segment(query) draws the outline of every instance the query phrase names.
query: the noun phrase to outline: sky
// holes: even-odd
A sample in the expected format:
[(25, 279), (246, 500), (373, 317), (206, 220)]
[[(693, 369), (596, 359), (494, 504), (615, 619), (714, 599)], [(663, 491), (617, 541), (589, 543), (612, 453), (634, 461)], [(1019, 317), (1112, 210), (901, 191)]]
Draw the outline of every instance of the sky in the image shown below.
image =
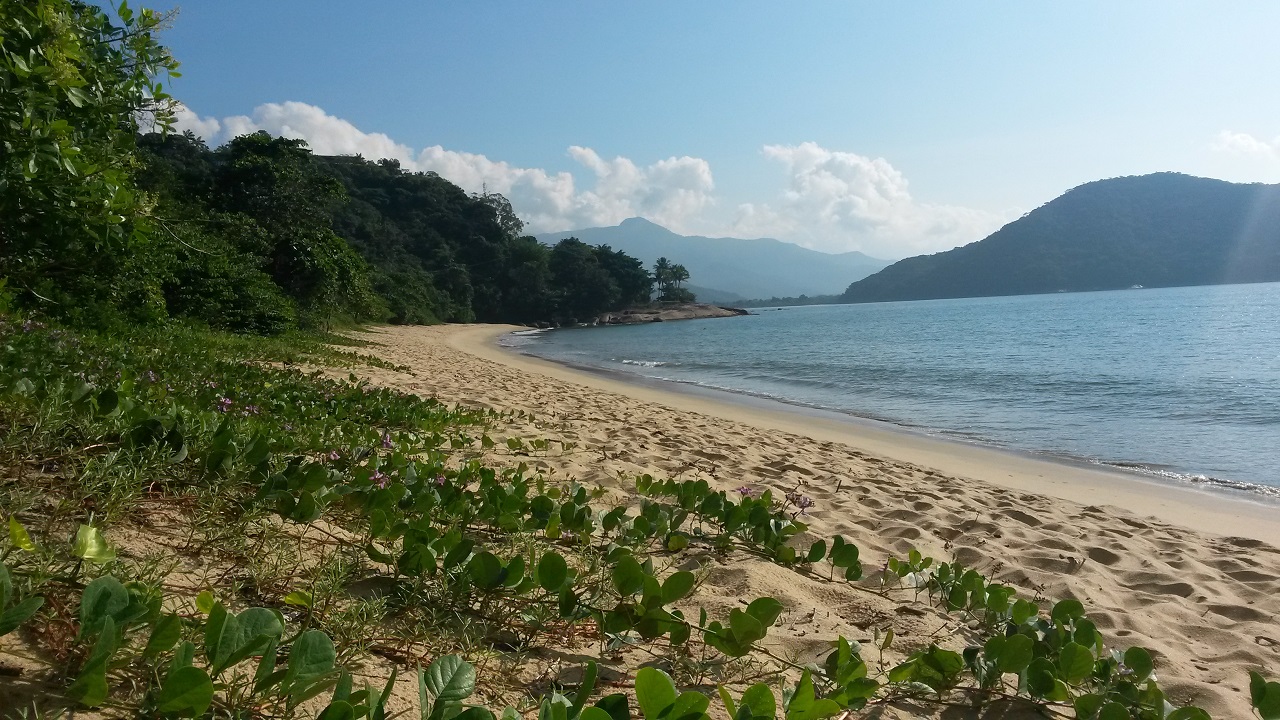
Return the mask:
[(977, 240), (1077, 185), (1110, 177), (1172, 171), (1239, 182), (1280, 182), (1280, 3), (1140, 1), (913, 3), (719, 1), (583, 2), (394, 0), (360, 3), (321, 0), (154, 0), (155, 9), (179, 11), (162, 39), (184, 65), (169, 89), (184, 105), (178, 122), (216, 146), (237, 134), (259, 130), (306, 140), (317, 153), (397, 158), (406, 169), (436, 172), (467, 190), (504, 193), (532, 233), (610, 225), (640, 215), (683, 234), (776, 238), (827, 252), (861, 251), (887, 260), (943, 250)]

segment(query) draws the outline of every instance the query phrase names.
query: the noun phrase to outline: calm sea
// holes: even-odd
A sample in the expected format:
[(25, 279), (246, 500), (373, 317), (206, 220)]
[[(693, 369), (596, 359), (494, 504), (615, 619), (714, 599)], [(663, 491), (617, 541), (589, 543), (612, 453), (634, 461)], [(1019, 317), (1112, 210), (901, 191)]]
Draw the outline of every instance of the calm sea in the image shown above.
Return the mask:
[(730, 391), (887, 421), (937, 435), (1036, 453), (1126, 467), (1183, 480), (1280, 495), (1280, 283), (754, 310), (749, 317), (660, 323), (638, 326), (565, 329), (509, 336), (504, 342), (528, 353), (563, 362)]

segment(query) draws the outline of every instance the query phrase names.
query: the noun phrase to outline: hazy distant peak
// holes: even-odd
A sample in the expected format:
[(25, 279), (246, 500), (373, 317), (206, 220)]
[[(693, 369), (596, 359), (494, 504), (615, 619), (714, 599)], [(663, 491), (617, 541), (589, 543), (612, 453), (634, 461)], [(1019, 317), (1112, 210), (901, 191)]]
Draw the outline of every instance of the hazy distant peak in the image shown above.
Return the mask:
[(552, 244), (570, 235), (593, 245), (605, 244), (638, 258), (650, 266), (660, 257), (685, 266), (691, 275), (690, 285), (699, 287), (698, 294), (730, 302), (732, 297), (751, 299), (789, 296), (834, 294), (840, 292), (851, 280), (863, 277), (890, 264), (856, 252), (834, 255), (769, 238), (746, 239), (725, 237), (684, 236), (643, 218), (633, 216), (612, 227), (585, 228), (537, 235), (541, 242)]
[(666, 228), (642, 217), (637, 216), (625, 219), (619, 223), (619, 227), (630, 228), (643, 228), (647, 227), (668, 230)]

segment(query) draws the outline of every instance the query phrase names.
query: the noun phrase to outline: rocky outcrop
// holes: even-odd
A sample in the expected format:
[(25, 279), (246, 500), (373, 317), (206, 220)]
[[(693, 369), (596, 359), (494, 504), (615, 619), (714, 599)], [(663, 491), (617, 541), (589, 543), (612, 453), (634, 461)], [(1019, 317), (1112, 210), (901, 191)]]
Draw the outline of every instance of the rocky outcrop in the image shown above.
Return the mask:
[(681, 303), (656, 305), (608, 313), (599, 316), (593, 324), (608, 325), (634, 324), (692, 319), (730, 317), (750, 314), (747, 310), (700, 303)]

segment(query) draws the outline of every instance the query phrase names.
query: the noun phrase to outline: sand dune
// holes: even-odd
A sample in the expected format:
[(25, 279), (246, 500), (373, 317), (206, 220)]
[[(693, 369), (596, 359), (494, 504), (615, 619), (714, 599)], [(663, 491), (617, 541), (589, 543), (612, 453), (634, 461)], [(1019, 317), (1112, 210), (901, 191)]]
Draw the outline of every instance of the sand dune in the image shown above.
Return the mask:
[[(1248, 717), (1247, 671), (1255, 668), (1273, 676), (1280, 672), (1280, 519), (1277, 508), (1144, 481), (1124, 474), (1070, 466), (891, 432), (875, 426), (730, 403), (628, 384), (517, 355), (494, 346), (493, 339), (505, 329), (491, 326), (386, 328), (367, 335), (377, 356), (412, 368), (412, 374), (367, 369), (369, 379), (450, 402), (531, 413), (534, 419), (512, 421), (510, 435), (574, 442), (575, 451), (520, 458), (546, 473), (605, 485), (617, 501), (626, 501), (634, 474), (707, 478), (722, 487), (797, 489), (815, 499), (810, 528), (819, 536), (842, 534), (859, 544), (868, 567), (915, 548), (941, 559), (955, 558), (1021, 588), (1022, 595), (1049, 599), (1078, 598), (1115, 648), (1143, 644), (1157, 655), (1157, 674), (1173, 699), (1198, 703), (1219, 718)], [(779, 598), (788, 609), (770, 640), (776, 650), (812, 660), (837, 633), (867, 641), (876, 629), (893, 628), (900, 639), (888, 660), (934, 641), (962, 647), (967, 631), (952, 618), (921, 605), (912, 606), (765, 563), (738, 560), (713, 566), (694, 601), (715, 612), (764, 594)]]

